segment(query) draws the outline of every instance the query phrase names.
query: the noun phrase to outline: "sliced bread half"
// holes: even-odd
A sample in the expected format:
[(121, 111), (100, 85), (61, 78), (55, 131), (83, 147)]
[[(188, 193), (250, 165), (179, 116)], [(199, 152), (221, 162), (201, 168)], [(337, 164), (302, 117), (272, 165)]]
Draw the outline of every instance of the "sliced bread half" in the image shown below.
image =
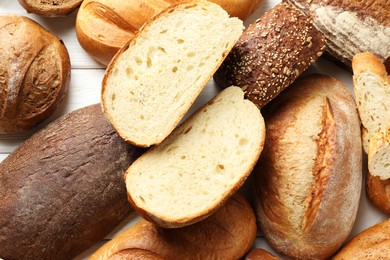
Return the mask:
[(229, 18), (228, 14), (218, 5), (207, 1), (199, 0), (172, 6), (150, 20), (117, 54), (109, 64), (102, 85), (102, 105), (105, 113), (110, 121), (121, 137), (135, 145), (146, 147), (160, 143), (177, 125), (242, 33), (243, 27), (242, 21), (237, 18)]
[(390, 179), (390, 120), (386, 130), (386, 131), (382, 132), (380, 131), (371, 137), (369, 149), (368, 154), (368, 165), (369, 173), (374, 176), (378, 176), (382, 180)]
[(243, 183), (252, 170), (263, 148), (265, 133), (264, 121), (259, 109), (251, 101), (244, 99), (244, 92), (239, 87), (231, 87), (224, 90), (177, 128), (159, 145), (152, 148), (136, 161), (127, 171), (125, 176), (128, 198), (140, 215), (160, 226), (169, 228), (189, 225), (205, 218), (217, 210)]

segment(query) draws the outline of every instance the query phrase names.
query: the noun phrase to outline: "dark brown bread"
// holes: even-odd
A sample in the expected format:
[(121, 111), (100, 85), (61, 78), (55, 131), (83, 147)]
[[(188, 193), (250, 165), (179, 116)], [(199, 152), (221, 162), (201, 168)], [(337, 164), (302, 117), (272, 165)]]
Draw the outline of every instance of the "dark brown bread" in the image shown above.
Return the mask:
[(47, 118), (52, 114), (62, 100), (68, 88), (70, 77), (70, 62), (67, 50), (65, 46), (61, 40), (27, 17), (10, 15), (0, 16), (0, 132), (10, 133), (19, 132), (33, 127)]
[(215, 83), (224, 88), (233, 85), (241, 87), (244, 91), (246, 96), (260, 108), (261, 108), (288, 86), (320, 56), (325, 49), (325, 43), (323, 38), (319, 32), (313, 26), (310, 19), (299, 11), (287, 4), (283, 3), (277, 5), (268, 11), (254, 23), (247, 28), (214, 76)]
[(127, 200), (123, 175), (126, 169), (138, 155), (139, 151), (122, 140), (116, 133), (103, 115), (100, 105), (93, 105), (73, 112), (58, 119), (26, 141), (0, 164), (0, 258), (7, 259), (70, 259), (89, 247), (107, 234), (130, 212), (131, 208)]
[(360, 134), (360, 123), (352, 94), (342, 83), (331, 77), (315, 74), (298, 80), (268, 105), (264, 110), (267, 134), (264, 149), (254, 171), (256, 182), (254, 194), (257, 218), (260, 228), (270, 245), (279, 252), (295, 259), (324, 259), (334, 254), (349, 235), (356, 217), (360, 198), (362, 174), (362, 148)]
[(366, 178), (366, 192), (368, 197), (373, 204), (379, 209), (383, 212), (387, 214), (390, 214), (390, 179), (382, 180), (381, 180), (379, 176), (372, 176), (368, 171)]
[(82, 0), (18, 0), (21, 6), (26, 9), (29, 13), (34, 13), (43, 16), (52, 17), (65, 16), (69, 14), (77, 8), (82, 2)]

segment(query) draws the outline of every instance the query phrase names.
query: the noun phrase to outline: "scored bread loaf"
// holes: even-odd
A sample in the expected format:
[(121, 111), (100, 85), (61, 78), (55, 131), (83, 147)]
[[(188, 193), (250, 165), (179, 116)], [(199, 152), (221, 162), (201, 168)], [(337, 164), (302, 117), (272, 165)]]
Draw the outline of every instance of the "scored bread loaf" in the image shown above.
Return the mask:
[(100, 105), (96, 104), (70, 113), (56, 120), (23, 143), (0, 164), (0, 259), (71, 259), (94, 244), (105, 236), (125, 217), (130, 213), (131, 209), (126, 197), (126, 192), (123, 176), (126, 169), (140, 153), (139, 149), (131, 146), (120, 138), (103, 115)]
[(134, 145), (146, 147), (160, 143), (176, 126), (185, 114), (240, 35), (243, 28), (242, 21), (236, 18), (229, 18), (228, 14), (219, 6), (211, 2), (200, 0), (196, 0), (191, 2), (175, 5), (165, 10), (147, 23), (130, 42), (119, 51), (106, 70), (102, 85), (102, 105), (106, 115), (121, 137)]
[(328, 76), (316, 74), (299, 79), (262, 110), (266, 124), (266, 137), (264, 149), (254, 170), (255, 178), (254, 195), (257, 219), (261, 230), (269, 244), (277, 251), (294, 259), (325, 259), (335, 253), (349, 235), (356, 217), (361, 191), (362, 169), (362, 150), (360, 138), (360, 123), (352, 94), (340, 81)]
[(288, 86), (320, 56), (325, 49), (325, 43), (323, 38), (319, 32), (313, 26), (310, 19), (299, 11), (289, 5), (284, 3), (280, 3), (268, 11), (255, 22), (246, 29), (225, 60), (217, 71), (214, 76), (214, 80), (220, 87), (227, 87), (233, 85), (241, 87), (244, 91), (247, 98), (261, 108)]
[(65, 16), (69, 14), (73, 11), (78, 7), (79, 7), (83, 0), (25, 0), (18, 0), (21, 6), (29, 12), (43, 16), (52, 17)]
[(242, 90), (237, 87), (231, 87), (224, 90), (172, 132), (161, 144), (150, 149), (142, 156), (126, 171), (125, 178), (129, 200), (142, 217), (163, 227), (180, 227), (200, 221), (214, 212), (241, 186), (250, 173), (260, 154), (265, 136), (264, 121), (258, 108), (251, 102), (244, 99)]
[[(109, 0), (84, 0), (78, 12), (76, 22), (76, 33), (81, 46), (94, 58), (101, 63), (107, 65), (113, 57), (125, 43), (131, 39), (144, 23), (169, 6), (185, 1), (183, 0)], [(211, 0), (211, 2), (218, 4), (228, 12), (233, 17), (238, 17), (243, 20), (250, 15), (262, 0)]]
[(253, 210), (250, 205), (242, 195), (234, 194), (221, 208), (208, 218), (193, 225), (181, 228), (171, 229), (160, 228), (149, 222), (142, 220), (132, 227), (123, 232), (104, 245), (89, 258), (90, 260), (105, 259), (113, 260), (118, 259), (178, 259), (182, 260), (187, 259), (240, 259), (250, 248), (255, 241), (256, 233), (256, 222)]
[(32, 128), (53, 114), (53, 113), (63, 98), (67, 90), (70, 79), (70, 59), (66, 48), (62, 41), (37, 23), (26, 17), (13, 15), (1, 15), (0, 21), (0, 132), (5, 133), (14, 133), (23, 131)]
[(327, 46), (327, 52), (333, 57), (350, 68), (353, 56), (361, 52), (370, 52), (375, 54), (383, 61), (390, 56), (390, 1), (386, 0), (373, 0), (367, 1), (345, 0), (333, 0), (329, 1), (315, 0), (282, 0), (295, 6), (313, 18), (313, 22), (316, 27), (325, 37)]

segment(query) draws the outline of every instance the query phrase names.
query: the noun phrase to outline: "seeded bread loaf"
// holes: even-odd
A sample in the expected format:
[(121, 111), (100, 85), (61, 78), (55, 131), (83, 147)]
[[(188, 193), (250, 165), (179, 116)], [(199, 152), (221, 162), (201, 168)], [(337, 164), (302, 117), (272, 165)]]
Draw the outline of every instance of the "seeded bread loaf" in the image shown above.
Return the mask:
[(11, 133), (20, 132), (32, 128), (50, 116), (55, 110), (63, 98), (68, 88), (70, 77), (70, 62), (67, 50), (65, 46), (61, 40), (38, 24), (27, 17), (12, 15), (2, 15), (0, 18), (0, 132), (7, 133)]
[(126, 169), (139, 154), (139, 150), (129, 145), (118, 136), (104, 116), (99, 105), (93, 105), (73, 112), (58, 119), (23, 143), (0, 164), (0, 259), (71, 259), (94, 244), (105, 236), (126, 216), (130, 213), (131, 208), (127, 200), (123, 175)]
[(233, 85), (241, 87), (244, 91), (247, 98), (261, 108), (288, 86), (321, 55), (325, 48), (325, 43), (323, 38), (319, 32), (313, 26), (310, 19), (294, 8), (287, 4), (281, 3), (269, 10), (254, 23), (249, 26), (244, 32), (214, 76), (214, 80), (220, 87), (227, 87)]
[(254, 196), (259, 227), (270, 245), (277, 251), (294, 259), (324, 259), (333, 255), (347, 238), (355, 221), (360, 198), (362, 175), (362, 148), (360, 140), (360, 123), (353, 97), (348, 89), (340, 82), (332, 77), (315, 74), (298, 80), (275, 99), (263, 110), (267, 132), (264, 149), (254, 171), (256, 179), (254, 190)]
[(244, 95), (241, 89), (237, 87), (231, 87), (224, 90), (172, 132), (161, 144), (150, 149), (133, 164), (126, 172), (125, 179), (129, 200), (140, 215), (160, 226), (170, 228), (186, 226), (202, 220), (217, 210), (244, 182), (250, 173), (262, 150), (265, 133), (264, 128), (264, 122), (260, 112), (252, 102), (244, 99)]
[(196, 0), (191, 2), (175, 5), (165, 10), (147, 23), (130, 42), (119, 51), (106, 70), (102, 86), (102, 105), (106, 115), (121, 137), (135, 145), (145, 147), (161, 143), (169, 133), (173, 130), (183, 117), (241, 34), (243, 27), (242, 21), (236, 18), (229, 18), (228, 14), (219, 6), (211, 2), (200, 0)]
[(113, 260), (118, 259), (178, 259), (182, 260), (189, 259), (238, 259), (244, 255), (250, 248), (255, 241), (256, 233), (256, 222), (253, 210), (247, 201), (242, 195), (236, 194), (221, 207), (221, 208), (208, 218), (200, 222), (190, 226), (174, 229), (168, 229), (160, 228), (151, 223), (144, 220), (120, 234), (112, 240), (108, 242), (91, 256), (90, 260), (105, 259)]
[(382, 62), (390, 56), (390, 1), (386, 0), (373, 0), (367, 1), (345, 0), (333, 0), (329, 1), (315, 0), (308, 1), (306, 0), (282, 0), (295, 6), (313, 18), (313, 22), (315, 26), (325, 37), (327, 46), (327, 52), (336, 59), (350, 68), (353, 57), (357, 54), (363, 52), (370, 52), (378, 56)]
[(21, 6), (26, 9), (30, 13), (37, 14), (43, 16), (52, 17), (65, 16), (69, 14), (73, 11), (78, 7), (79, 7), (83, 0), (18, 0)]

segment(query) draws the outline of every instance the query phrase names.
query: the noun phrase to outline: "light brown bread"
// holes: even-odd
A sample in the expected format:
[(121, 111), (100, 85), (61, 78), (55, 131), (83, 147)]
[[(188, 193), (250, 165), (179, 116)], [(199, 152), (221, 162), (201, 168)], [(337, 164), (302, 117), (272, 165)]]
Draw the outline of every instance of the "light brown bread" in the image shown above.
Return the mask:
[(371, 260), (386, 259), (390, 259), (390, 219), (387, 219), (365, 230), (356, 236), (344, 246), (340, 252), (333, 257), (334, 260), (341, 260), (360, 259)]
[(135, 145), (145, 147), (161, 143), (179, 123), (241, 34), (243, 27), (242, 21), (236, 18), (230, 18), (226, 12), (219, 6), (207, 1), (197, 0), (191, 2), (175, 5), (165, 10), (148, 22), (136, 36), (121, 49), (107, 68), (102, 85), (102, 105), (106, 115), (121, 137)]
[(378, 177), (373, 176), (368, 172), (366, 176), (366, 193), (371, 202), (379, 209), (383, 212), (387, 214), (390, 214), (390, 179), (382, 180)]
[[(368, 155), (368, 170), (371, 175), (380, 177), (381, 180), (385, 180), (390, 179), (390, 117), (389, 120), (389, 124), (383, 133), (380, 131), (371, 137), (370, 141), (370, 145)], [(390, 105), (390, 100), (389, 103)]]
[(77, 110), (58, 119), (34, 135), (22, 144), (0, 164), (0, 259), (71, 259), (85, 250), (104, 237), (125, 217), (130, 213), (131, 209), (126, 197), (126, 191), (123, 179), (123, 175), (126, 169), (140, 153), (138, 149), (129, 145), (118, 136), (104, 116), (99, 104)]
[(273, 255), (269, 252), (263, 249), (259, 248), (254, 248), (245, 256), (245, 260), (276, 260), (280, 259), (280, 258)]
[(125, 180), (130, 202), (142, 217), (163, 227), (173, 228), (185, 226), (200, 221), (213, 213), (234, 193), (240, 188), (252, 170), (262, 150), (265, 136), (264, 122), (260, 112), (253, 103), (245, 99), (242, 90), (237, 87), (230, 87), (223, 91), (201, 108), (168, 136), (161, 144), (150, 149), (133, 164), (126, 172)]
[(79, 7), (83, 0), (18, 0), (21, 6), (26, 9), (27, 12), (37, 14), (43, 16), (50, 17), (54, 17), (65, 16), (69, 14), (74, 11), (78, 7)]
[(327, 46), (327, 53), (350, 68), (353, 57), (357, 54), (363, 52), (370, 52), (378, 56), (382, 62), (386, 59), (390, 57), (390, 1), (386, 0), (373, 0), (367, 1), (345, 0), (332, 0), (328, 1), (316, 0), (282, 0), (293, 5), (301, 10), (311, 17), (315, 26), (325, 37)]
[[(185, 1), (181, 0), (129, 0), (125, 1), (121, 0), (84, 0), (78, 12), (76, 22), (76, 29), (77, 37), (82, 47), (94, 58), (101, 63), (107, 65), (113, 57), (126, 42), (130, 40), (141, 27), (146, 22), (164, 9), (170, 6)], [(249, 16), (262, 0), (211, 0), (211, 2), (218, 4), (228, 12), (233, 17), (238, 17), (242, 20)]]
[(241, 87), (244, 91), (247, 98), (261, 108), (287, 87), (321, 55), (325, 48), (325, 43), (323, 38), (319, 32), (313, 26), (310, 19), (294, 8), (287, 4), (281, 3), (269, 10), (254, 23), (249, 26), (244, 32), (220, 67), (214, 75), (214, 80), (220, 87), (227, 87), (233, 85)]
[(104, 245), (89, 258), (90, 260), (105, 259), (113, 260), (118, 259), (170, 259), (174, 260), (199, 259), (238, 259), (244, 255), (250, 248), (255, 241), (256, 233), (256, 222), (253, 210), (245, 198), (241, 195), (235, 194), (221, 208), (208, 218), (200, 222), (190, 226), (174, 229), (168, 229), (160, 228), (151, 223), (144, 220), (139, 222), (134, 226), (126, 230)]
[(68, 88), (70, 77), (70, 62), (67, 50), (65, 46), (61, 40), (38, 24), (27, 17), (12, 15), (1, 15), (0, 21), (0, 132), (7, 133), (14, 133), (23, 131), (32, 128), (50, 116), (55, 110), (63, 98)]
[(360, 124), (353, 97), (350, 92), (340, 81), (328, 76), (315, 74), (298, 80), (281, 94), (263, 110), (267, 132), (264, 150), (254, 170), (256, 181), (254, 189), (254, 197), (256, 201), (256, 213), (259, 226), (268, 242), (276, 251), (296, 259), (324, 259), (335, 253), (350, 233), (356, 217), (360, 197), (362, 174), (362, 149), (360, 139)]

